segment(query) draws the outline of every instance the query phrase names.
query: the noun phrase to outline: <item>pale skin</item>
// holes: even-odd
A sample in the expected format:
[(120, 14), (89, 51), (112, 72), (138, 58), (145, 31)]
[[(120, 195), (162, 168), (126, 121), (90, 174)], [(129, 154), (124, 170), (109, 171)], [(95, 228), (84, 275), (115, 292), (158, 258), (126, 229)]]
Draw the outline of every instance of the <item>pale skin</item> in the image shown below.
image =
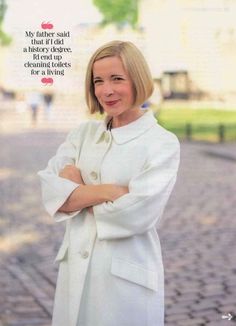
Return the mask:
[(85, 185), (83, 180), (79, 169), (73, 165), (67, 165), (60, 171), (59, 175), (60, 177), (68, 179), (79, 184), (79, 187), (75, 189), (63, 205), (59, 208), (58, 212), (71, 212), (86, 208), (93, 214), (93, 210), (92, 206), (95, 205), (100, 204), (107, 201), (113, 201), (125, 194), (129, 192), (128, 187), (124, 186), (120, 186), (111, 184), (91, 185)]
[[(124, 68), (123, 64), (120, 58), (116, 56), (108, 57), (95, 61), (93, 68), (93, 80), (95, 91), (95, 95), (106, 113), (113, 118), (112, 127), (114, 129), (126, 125), (139, 118), (143, 113), (140, 107), (133, 107), (134, 99), (133, 85), (128, 73)], [(70, 180), (80, 184), (80, 186), (74, 190), (64, 204), (59, 208), (58, 212), (71, 212), (86, 208), (93, 214), (93, 206), (109, 201), (113, 201), (126, 194), (129, 192), (129, 187), (112, 184), (90, 185), (85, 185), (80, 172), (79, 168), (72, 165), (67, 165), (60, 171), (59, 176)]]

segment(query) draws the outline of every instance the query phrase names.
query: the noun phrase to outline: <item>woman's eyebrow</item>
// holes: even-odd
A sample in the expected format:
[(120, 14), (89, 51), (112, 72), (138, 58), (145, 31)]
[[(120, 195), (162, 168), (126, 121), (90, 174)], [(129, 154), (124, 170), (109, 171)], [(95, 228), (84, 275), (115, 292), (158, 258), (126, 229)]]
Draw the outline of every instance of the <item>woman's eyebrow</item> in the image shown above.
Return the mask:
[(111, 77), (123, 77), (125, 75), (123, 74), (112, 74)]
[[(121, 77), (125, 78), (125, 75), (123, 74), (113, 74), (112, 73), (111, 78), (116, 77)], [(100, 80), (103, 78), (99, 76), (94, 76), (93, 78), (94, 82), (96, 80)]]

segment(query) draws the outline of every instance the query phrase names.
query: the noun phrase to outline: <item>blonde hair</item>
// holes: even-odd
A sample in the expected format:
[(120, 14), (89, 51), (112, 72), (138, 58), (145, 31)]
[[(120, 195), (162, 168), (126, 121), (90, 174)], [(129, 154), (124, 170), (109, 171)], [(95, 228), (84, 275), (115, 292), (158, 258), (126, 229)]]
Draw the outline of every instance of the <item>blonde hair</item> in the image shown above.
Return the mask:
[(86, 101), (91, 114), (98, 112), (102, 113), (105, 111), (98, 101), (95, 95), (93, 79), (93, 66), (94, 62), (103, 58), (116, 56), (120, 58), (123, 64), (126, 71), (131, 79), (133, 85), (134, 93), (134, 101), (133, 105), (138, 106), (142, 105), (151, 95), (153, 91), (153, 82), (151, 74), (148, 66), (146, 61), (144, 57), (140, 51), (133, 43), (126, 41), (112, 41), (105, 44), (96, 50), (96, 51), (92, 56), (88, 64), (87, 68), (85, 85), (85, 89)]

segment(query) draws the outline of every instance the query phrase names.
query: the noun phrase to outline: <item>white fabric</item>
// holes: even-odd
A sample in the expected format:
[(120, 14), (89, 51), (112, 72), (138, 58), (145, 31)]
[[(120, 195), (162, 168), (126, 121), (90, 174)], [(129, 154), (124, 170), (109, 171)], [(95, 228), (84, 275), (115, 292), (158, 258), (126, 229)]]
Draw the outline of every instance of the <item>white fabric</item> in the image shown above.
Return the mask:
[[(164, 276), (160, 244), (156, 229), (176, 180), (179, 161), (179, 143), (176, 136), (158, 125), (151, 111), (147, 111), (143, 116), (127, 125), (107, 131), (106, 126), (109, 117), (101, 122), (93, 120), (82, 124), (69, 135), (65, 143), (60, 146), (55, 157), (50, 160), (47, 168), (39, 173), (42, 183), (43, 201), (48, 212), (58, 221), (67, 220), (66, 232), (56, 260), (60, 262), (53, 316), (52, 326), (164, 326)], [(67, 163), (75, 164), (81, 171), (85, 184), (101, 184), (108, 183), (129, 186), (129, 193), (112, 202), (107, 202), (94, 206), (94, 216), (85, 209), (71, 214), (58, 214), (58, 209), (78, 185), (70, 181), (58, 177), (59, 170)]]

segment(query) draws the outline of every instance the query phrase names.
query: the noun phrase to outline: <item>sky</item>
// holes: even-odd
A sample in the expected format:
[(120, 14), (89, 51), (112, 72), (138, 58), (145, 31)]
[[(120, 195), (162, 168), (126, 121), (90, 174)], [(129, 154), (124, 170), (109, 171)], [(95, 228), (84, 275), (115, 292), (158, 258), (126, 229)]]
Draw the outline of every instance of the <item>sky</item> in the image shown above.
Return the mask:
[(66, 27), (67, 29), (81, 23), (93, 23), (101, 21), (101, 16), (96, 7), (92, 5), (92, 0), (69, 0), (65, 1), (51, 0), (7, 0), (7, 4), (8, 6), (4, 23), (4, 29), (8, 32), (14, 33), (18, 29), (36, 28), (41, 21), (51, 21), (59, 27), (61, 28)]

